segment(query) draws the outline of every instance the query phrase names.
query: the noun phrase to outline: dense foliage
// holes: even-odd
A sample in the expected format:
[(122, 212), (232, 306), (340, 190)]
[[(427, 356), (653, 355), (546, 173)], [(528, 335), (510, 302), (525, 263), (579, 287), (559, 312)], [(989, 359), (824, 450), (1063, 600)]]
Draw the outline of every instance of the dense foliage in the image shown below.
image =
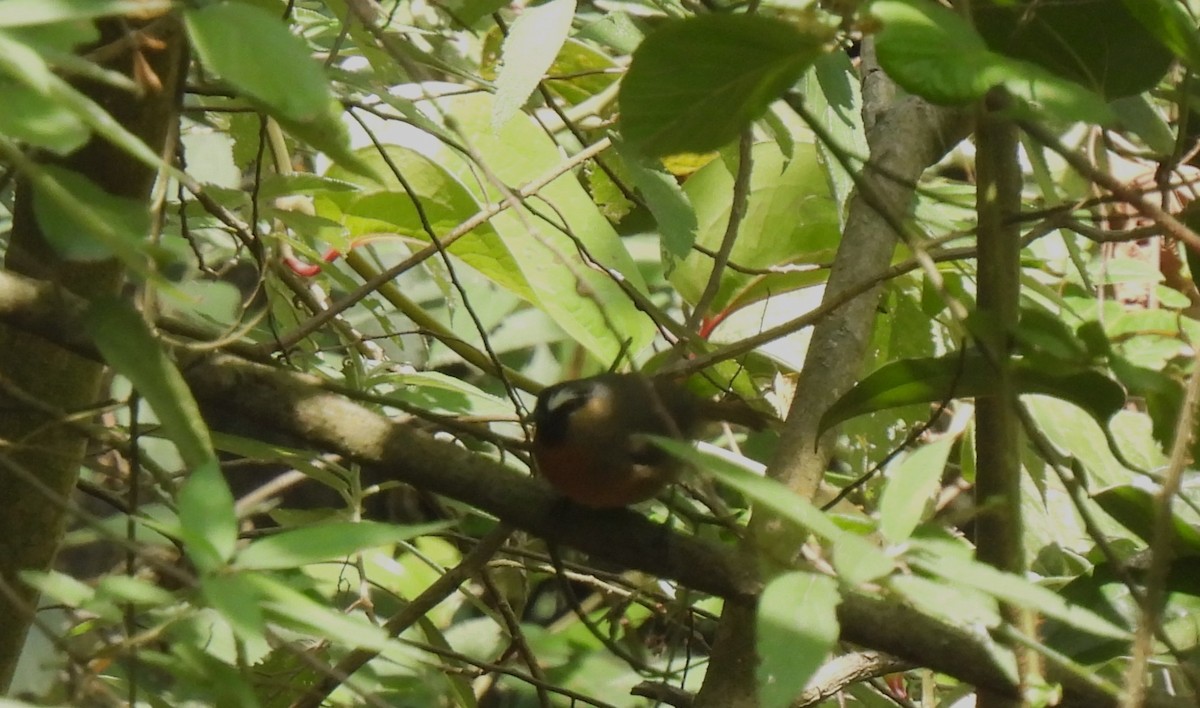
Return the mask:
[[(1187, 0), (986, 1), (452, 0), (222, 0), (0, 0), (0, 249), (0, 612), (19, 620), (0, 622), (0, 684), (34, 705), (647, 705), (696, 697), (696, 705), (889, 704), (1021, 697), (1027, 704), (1188, 705), (1200, 696), (1200, 503), (1195, 406), (1200, 394), (1200, 219), (1193, 208), (1200, 4)], [(690, 466), (682, 484), (627, 513), (573, 509), (530, 476), (528, 412), (543, 385), (615, 369), (684, 378), (698, 395), (739, 399), (782, 422), (764, 431), (712, 430), (698, 447), (655, 441)]]

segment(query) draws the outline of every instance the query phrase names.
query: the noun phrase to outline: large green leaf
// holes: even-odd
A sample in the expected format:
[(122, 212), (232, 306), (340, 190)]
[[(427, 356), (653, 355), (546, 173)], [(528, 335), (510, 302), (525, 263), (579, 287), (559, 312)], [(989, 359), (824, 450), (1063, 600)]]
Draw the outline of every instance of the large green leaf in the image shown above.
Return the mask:
[(696, 239), (698, 226), (696, 212), (690, 200), (673, 175), (622, 146), (618, 146), (633, 183), (641, 194), (648, 208), (653, 215), (660, 235), (661, 248), (669, 273), (675, 263), (689, 256)]
[(1079, 84), (1063, 78), (1036, 64), (1008, 57), (992, 50), (962, 16), (929, 0), (878, 0), (871, 5), (871, 12), (883, 22), (884, 28), (878, 37), (877, 48), (880, 63), (892, 78), (907, 90), (938, 104), (960, 105), (974, 102), (994, 87), (1002, 86), (1032, 105), (1042, 107), (1057, 117), (1102, 122), (1107, 121), (1111, 113), (1102, 99)]
[(184, 548), (190, 560), (202, 574), (212, 573), (222, 568), (233, 555), (237, 541), (238, 523), (234, 507), (234, 498), (215, 459), (191, 470), (187, 480), (178, 494), (179, 534), (184, 542)]
[[(885, 365), (862, 380), (828, 409), (822, 417), (820, 428), (824, 431), (854, 416), (914, 403), (936, 403), (951, 398), (965, 398), (991, 395), (994, 379), (991, 366), (978, 351), (968, 351), (942, 357), (900, 360)], [(1086, 370), (1063, 374), (1054, 373), (1031, 362), (1017, 360), (1012, 362), (1019, 394), (1038, 393), (1063, 399), (1084, 409), (1102, 425), (1124, 405), (1125, 392), (1118, 383), (1096, 371)]]
[(930, 444), (921, 446), (905, 457), (887, 473), (887, 484), (884, 489), (879, 504), (880, 532), (890, 543), (901, 543), (909, 537), (930, 508), (940, 486), (947, 459), (955, 441), (950, 437), (944, 437)]
[(312, 121), (328, 113), (332, 94), (321, 68), (312, 58), (305, 44), (290, 32), (280, 18), (252, 5), (222, 1), (186, 11), (186, 22), (192, 45), (206, 68), (279, 116), (298, 121)]
[(1127, 629), (1099, 615), (1087, 608), (1070, 604), (1053, 590), (1035, 584), (1020, 576), (1004, 572), (954, 551), (955, 541), (913, 540), (913, 549), (906, 557), (913, 568), (948, 582), (977, 590), (1016, 606), (1034, 610), (1097, 636), (1125, 640), (1132, 636)]
[(757, 620), (757, 652), (760, 659), (757, 670), (759, 687), (759, 706), (790, 706), (836, 644), (840, 631), (836, 610), (841, 600), (836, 580), (830, 577), (806, 572), (793, 572), (776, 577), (765, 587), (759, 602)]
[(0, 135), (6, 135), (34, 146), (50, 150), (61, 155), (67, 154), (82, 146), (90, 135), (88, 128), (75, 114), (51, 98), (16, 83), (7, 77), (0, 75), (0, 94), (5, 97), (0, 109)]
[(755, 15), (712, 14), (671, 22), (646, 38), (634, 54), (620, 91), (621, 134), (632, 149), (649, 156), (661, 156), (685, 152), (706, 152), (726, 144), (796, 82), (805, 69), (823, 53), (831, 36), (829, 28), (814, 21), (801, 27)]

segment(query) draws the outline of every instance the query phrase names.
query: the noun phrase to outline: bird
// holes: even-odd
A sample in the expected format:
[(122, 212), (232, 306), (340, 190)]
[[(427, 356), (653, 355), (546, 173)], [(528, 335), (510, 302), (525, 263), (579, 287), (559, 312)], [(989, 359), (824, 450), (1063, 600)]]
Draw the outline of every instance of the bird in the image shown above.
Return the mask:
[(545, 388), (538, 397), (532, 418), (535, 428), (532, 450), (538, 471), (556, 491), (577, 504), (594, 509), (615, 509), (650, 499), (677, 478), (682, 464), (643, 436), (652, 435), (690, 441), (703, 423), (723, 420), (761, 429), (766, 418), (740, 400), (716, 401), (701, 398), (673, 380), (636, 373), (607, 373), (563, 382)]

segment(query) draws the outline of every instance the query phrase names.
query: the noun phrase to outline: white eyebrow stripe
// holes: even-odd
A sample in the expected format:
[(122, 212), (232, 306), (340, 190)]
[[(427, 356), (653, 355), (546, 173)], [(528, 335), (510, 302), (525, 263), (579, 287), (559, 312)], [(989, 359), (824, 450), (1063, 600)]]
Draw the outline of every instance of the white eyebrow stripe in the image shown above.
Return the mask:
[(583, 393), (569, 388), (565, 388), (553, 393), (547, 401), (547, 410), (552, 412), (558, 410), (574, 399), (583, 397)]
[(611, 393), (608, 386), (597, 382), (593, 382), (585, 388), (569, 386), (554, 392), (547, 400), (547, 410), (551, 412), (557, 411), (570, 402), (576, 400), (585, 400), (595, 397), (606, 397)]

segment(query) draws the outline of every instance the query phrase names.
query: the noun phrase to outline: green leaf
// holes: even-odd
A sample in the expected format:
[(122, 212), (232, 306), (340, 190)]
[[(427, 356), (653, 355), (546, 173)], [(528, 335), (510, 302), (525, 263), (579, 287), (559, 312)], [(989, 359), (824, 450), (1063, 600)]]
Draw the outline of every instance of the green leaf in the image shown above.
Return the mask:
[(1062, 78), (1035, 64), (1007, 57), (991, 50), (971, 25), (958, 13), (927, 0), (876, 0), (870, 11), (885, 24), (877, 39), (877, 50), (880, 63), (891, 77), (905, 89), (938, 104), (961, 105), (979, 100), (988, 90), (1001, 85), (1033, 106), (1040, 106), (1061, 119), (1070, 118), (1095, 122), (1107, 122), (1111, 113), (1100, 97), (1076, 83)]
[(327, 113), (332, 100), (330, 88), (320, 67), (312, 58), (304, 42), (290, 33), (286, 25), (277, 17), (255, 6), (225, 1), (186, 11), (185, 18), (192, 45), (205, 67), (277, 116), (300, 122), (312, 121)]
[(215, 574), (200, 577), (200, 589), (207, 604), (219, 613), (243, 642), (257, 643), (264, 641), (265, 623), (261, 606), (262, 594), (257, 586), (244, 574)]
[(70, 608), (82, 608), (88, 603), (93, 601), (97, 594), (95, 588), (67, 574), (57, 571), (43, 571), (22, 570), (20, 574), (21, 580), (35, 589), (40, 593)]
[(533, 7), (526, 7), (512, 24), (502, 46), (502, 66), (496, 79), (496, 93), (493, 103), (492, 126), (498, 130), (521, 109), (554, 61), (568, 36), (576, 5), (575, 0), (551, 0), (544, 4)]
[(194, 469), (178, 494), (177, 500), (181, 534), (186, 553), (202, 574), (211, 573), (224, 565), (233, 556), (237, 539), (237, 521), (234, 505), (234, 499), (215, 459)]
[[(749, 198), (730, 260), (744, 266), (771, 272), (756, 275), (725, 268), (712, 309), (715, 313), (742, 306), (825, 281), (829, 271), (802, 267), (832, 260), (840, 238), (838, 207), (830, 193), (826, 171), (820, 163), (817, 148), (810, 142), (796, 142), (791, 159), (786, 159), (777, 144), (768, 141), (754, 146)], [(698, 227), (695, 242), (715, 252), (722, 242), (731, 211), (734, 174), (723, 160), (713, 160), (689, 177), (683, 191), (694, 208)], [(694, 303), (700, 297), (711, 274), (713, 259), (703, 253), (691, 252), (670, 277), (685, 301)]]
[[(1148, 544), (1155, 544), (1154, 529), (1156, 510), (1156, 502), (1153, 494), (1145, 489), (1129, 485), (1120, 485), (1107, 488), (1091, 496), (1105, 512)], [(1188, 523), (1177, 515), (1172, 516), (1173, 555), (1195, 557), (1200, 555), (1200, 530)]]
[[(851, 159), (865, 159), (869, 152), (862, 116), (862, 104), (861, 87), (851, 59), (845, 51), (835, 51), (818, 59), (812, 70), (806, 74), (804, 93), (806, 107), (820, 125), (833, 139), (837, 147), (847, 152)], [(823, 141), (816, 141), (818, 155), (828, 177), (830, 193), (840, 215), (845, 216), (845, 207), (854, 188), (854, 181), (851, 172), (855, 163), (844, 165), (839, 161), (832, 148)], [(839, 219), (839, 224), (844, 227), (843, 219)]]
[(892, 470), (888, 470), (888, 481), (881, 498), (879, 508), (880, 532), (891, 544), (906, 541), (926, 513), (940, 486), (941, 477), (954, 442), (954, 438), (942, 438), (932, 443), (922, 446), (906, 457)]
[(1200, 35), (1197, 31), (1195, 20), (1190, 16), (1184, 6), (1175, 0), (1123, 0), (1124, 8), (1136, 18), (1146, 30), (1164, 46), (1182, 60), (1194, 71), (1200, 69)]
[(113, 15), (132, 15), (147, 17), (170, 11), (173, 3), (169, 0), (1, 0), (0, 4), (0, 27), (16, 27), (88, 19)]
[(1029, 357), (1039, 357), (1055, 370), (1062, 371), (1088, 365), (1091, 361), (1091, 356), (1086, 346), (1072, 329), (1065, 323), (1060, 315), (1051, 313), (1043, 308), (1022, 308), (1019, 324), (1014, 334), (1023, 355)]
[(778, 482), (762, 475), (761, 470), (753, 471), (733, 460), (710, 452), (704, 452), (678, 440), (653, 436), (646, 437), (675, 457), (683, 460), (754, 500), (759, 507), (768, 509), (805, 532), (814, 534), (831, 544), (833, 561), (841, 579), (852, 586), (878, 579), (892, 572), (894, 564), (884, 553), (865, 538), (841, 528), (828, 516), (813, 505)]
[(1003, 572), (989, 565), (964, 557), (960, 553), (948, 552), (946, 547), (954, 542), (924, 540), (913, 540), (913, 551), (905, 557), (914, 568), (941, 578), (947, 582), (984, 592), (1004, 602), (1036, 611), (1079, 629), (1099, 636), (1127, 640), (1131, 638), (1128, 631), (1084, 607), (1072, 605), (1052, 590), (1035, 584), (1019, 576)]
[(390, 646), (389, 638), (382, 628), (371, 624), (361, 617), (345, 615), (311, 599), (302, 593), (265, 574), (254, 573), (243, 575), (253, 587), (255, 594), (261, 597), (263, 613), (274, 621), (294, 629), (306, 632), (334, 641), (338, 646), (360, 648), (382, 651)]
[[(54, 73), (43, 57), (20, 37), (23, 33), (0, 29), (0, 74), (6, 74), (20, 84), (71, 111), (95, 133), (103, 137), (152, 169), (165, 169), (169, 174), (178, 178), (184, 176), (174, 167), (164, 162), (159, 155), (117, 121), (103, 108)], [(37, 177), (42, 172), (23, 167), (26, 173), (39, 185)], [(146, 274), (144, 266), (127, 260), (126, 264), (138, 272)]]
[(688, 197), (673, 175), (637, 155), (620, 144), (618, 148), (635, 186), (641, 194), (654, 218), (660, 235), (662, 251), (669, 266), (689, 255), (696, 239), (698, 226), (696, 213)]
[(208, 431), (193, 397), (183, 378), (141, 317), (128, 303), (114, 297), (93, 301), (84, 317), (84, 327), (108, 363), (132, 382), (134, 387), (152, 407), (168, 437), (174, 442), (186, 464), (193, 469), (216, 461)]
[[(624, 243), (573, 174), (568, 172), (541, 189), (528, 210), (506, 210), (489, 221), (512, 256), (533, 293), (530, 301), (549, 316), (566, 334), (608, 367), (628, 343), (628, 352), (639, 353), (657, 333), (650, 319), (635, 306), (613, 277), (620, 277), (626, 285), (645, 293), (645, 284)], [(519, 112), (498, 132), (492, 131), (490, 96), (475, 94), (439, 98), (438, 108), (450, 114), (479, 157), (505, 185), (521, 185), (543, 176), (562, 162), (562, 152), (535, 120)], [(492, 183), (480, 180), (477, 166), (450, 148), (442, 146), (430, 157), (473, 192), (479, 204), (501, 201), (505, 197)], [(579, 248), (586, 249), (591, 263), (579, 262)], [(563, 232), (561, 219), (565, 221), (570, 234)]]
[[(991, 366), (979, 352), (968, 351), (938, 358), (905, 359), (887, 364), (866, 377), (831, 406), (822, 417), (820, 428), (822, 432), (850, 418), (867, 413), (915, 403), (934, 403), (953, 398), (981, 397), (991, 394), (994, 378), (991, 373)], [(1125, 404), (1125, 392), (1119, 384), (1098, 372), (1089, 370), (1061, 375), (1050, 372), (1030, 362), (1018, 360), (1012, 362), (1019, 394), (1038, 393), (1056, 397), (1074, 404), (1085, 410), (1102, 425)]]
[(0, 75), (0, 95), (4, 95), (4, 102), (0, 109), (0, 133), (34, 146), (50, 150), (60, 155), (68, 154), (84, 144), (91, 133), (86, 125), (73, 113), (49, 97), (17, 84), (7, 77)]
[(228, 2), (207, 5), (185, 12), (185, 18), (190, 40), (205, 67), (230, 84), (248, 99), (270, 114), (292, 135), (323, 151), (338, 163), (373, 180), (377, 177), (351, 152), (347, 128), (340, 118), (340, 106), (334, 99), (328, 82), (321, 67), (312, 57), (304, 42), (292, 34), (278, 17), (260, 8), (242, 3)]
[(368, 548), (392, 544), (447, 528), (447, 524), (440, 523), (406, 526), (368, 522), (323, 524), (284, 531), (266, 536), (253, 542), (238, 554), (234, 567), (259, 570), (294, 568), (322, 561), (342, 559)]
[[(396, 146), (386, 146), (386, 155), (381, 155), (373, 148), (357, 153), (357, 158), (371, 170), (388, 176), (382, 183), (385, 188), (325, 195), (316, 201), (317, 214), (341, 222), (351, 238), (390, 231), (429, 243), (429, 237), (413, 200), (391, 171), (388, 162), (402, 173), (420, 203), (425, 218), (440, 239), (476, 213), (480, 207), (474, 195), (440, 164), (412, 149)], [(511, 242), (500, 237), (491, 223), (484, 223), (448, 247), (449, 251), (498, 284), (526, 299), (533, 298), (533, 291), (512, 251)], [(353, 180), (352, 176), (339, 169), (331, 169), (326, 176), (338, 180)]]
[[(979, 2), (971, 10), (977, 27), (991, 49), (1017, 59), (1029, 62), (1090, 89), (1107, 99), (1137, 94), (1154, 87), (1167, 71), (1172, 58), (1170, 52), (1130, 13), (1131, 5), (1154, 5), (1151, 1), (1135, 0), (1127, 4), (1121, 0), (1073, 0), (1069, 2), (1035, 2), (1026, 0), (1004, 6), (994, 2)], [(1155, 12), (1147, 6), (1147, 15)]]
[[(1109, 363), (1114, 374), (1123, 385), (1127, 387), (1131, 396), (1141, 398), (1151, 419), (1153, 436), (1165, 449), (1169, 449), (1173, 444), (1175, 437), (1175, 427), (1184, 399), (1184, 389), (1180, 382), (1161, 371), (1135, 365), (1123, 357), (1110, 354)], [(1193, 457), (1200, 451), (1200, 439), (1195, 439), (1192, 445)]]
[(79, 174), (55, 165), (46, 165), (41, 168), (43, 179), (36, 179), (33, 204), (35, 216), (46, 239), (64, 259), (82, 261), (98, 261), (120, 255), (123, 261), (144, 261), (138, 248), (150, 233), (150, 216), (146, 204), (132, 199), (112, 195)]
[(772, 580), (765, 588), (760, 599), (757, 618), (757, 652), (760, 659), (757, 669), (760, 706), (790, 706), (836, 644), (840, 630), (836, 610), (841, 600), (836, 581), (831, 577), (805, 572), (795, 572), (782, 575)]
[(97, 595), (115, 602), (129, 603), (146, 606), (169, 606), (175, 602), (174, 596), (168, 591), (149, 581), (125, 575), (112, 574), (102, 577), (97, 586)]
[(830, 29), (813, 21), (801, 27), (756, 15), (713, 15), (671, 22), (647, 37), (634, 54), (618, 95), (621, 108), (620, 133), (632, 149), (650, 157), (689, 152), (705, 152), (719, 148), (736, 137), (749, 123), (763, 114), (771, 102), (780, 97), (825, 50), (832, 35)]

